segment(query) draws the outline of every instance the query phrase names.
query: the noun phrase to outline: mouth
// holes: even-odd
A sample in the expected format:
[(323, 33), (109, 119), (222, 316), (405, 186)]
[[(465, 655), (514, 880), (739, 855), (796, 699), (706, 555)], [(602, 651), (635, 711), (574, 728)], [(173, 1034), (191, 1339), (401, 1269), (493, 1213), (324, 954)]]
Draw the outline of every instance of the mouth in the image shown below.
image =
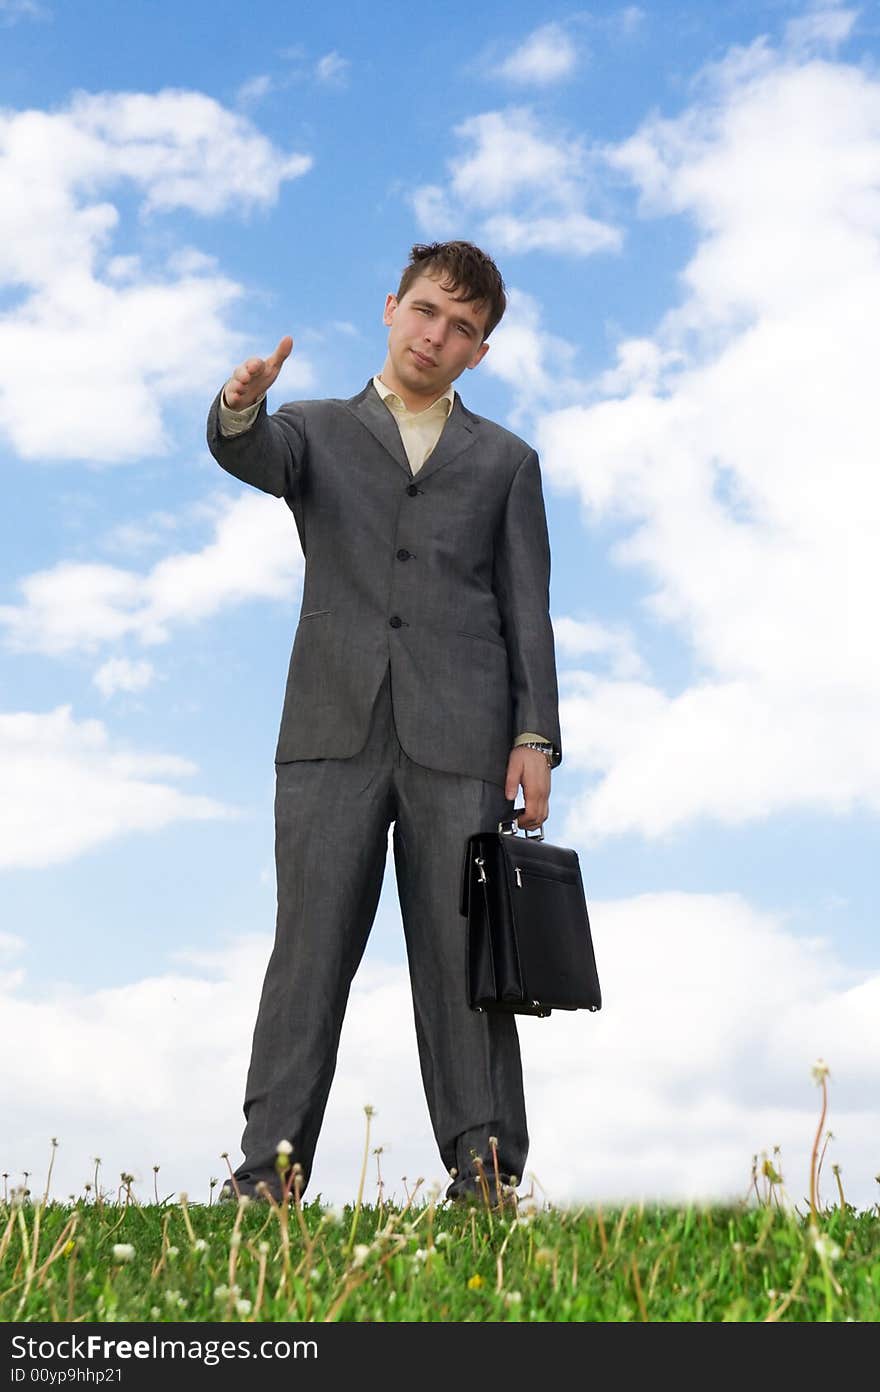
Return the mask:
[(433, 367), (437, 365), (435, 361), (418, 352), (418, 350), (412, 349), (413, 356), (420, 365), (427, 367)]

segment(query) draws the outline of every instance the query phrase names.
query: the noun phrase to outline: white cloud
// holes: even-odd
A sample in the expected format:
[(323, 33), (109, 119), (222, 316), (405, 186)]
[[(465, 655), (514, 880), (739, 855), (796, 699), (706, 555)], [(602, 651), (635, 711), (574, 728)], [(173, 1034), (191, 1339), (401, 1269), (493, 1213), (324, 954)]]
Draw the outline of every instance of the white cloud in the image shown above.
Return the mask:
[(334, 50), (322, 56), (315, 65), (315, 75), (319, 82), (326, 84), (332, 84), (341, 85), (345, 83), (350, 65), (350, 60), (344, 58)]
[(307, 155), (281, 153), (244, 118), (201, 93), (169, 89), (156, 94), (79, 92), (62, 111), (0, 112), (0, 283), (22, 294), (0, 318), (0, 418), (14, 450), (25, 458), (73, 458), (115, 462), (165, 452), (162, 406), (177, 395), (208, 391), (226, 376), (245, 346), (225, 320), (242, 288), (219, 273), (213, 260), (192, 247), (181, 247), (163, 264), (144, 265), (138, 254), (118, 255), (112, 245), (121, 227), (120, 210), (107, 196), (119, 186), (135, 187), (141, 220), (182, 208), (205, 217), (231, 211), (239, 215), (275, 202), (282, 182), (304, 174), (312, 162)]
[(508, 383), (514, 389), (514, 420), (518, 421), (537, 401), (548, 399), (558, 402), (567, 398), (570, 392), (580, 390), (580, 384), (571, 374), (576, 350), (569, 343), (543, 329), (540, 323), (540, 308), (535, 298), (511, 285), (507, 293), (507, 306), (504, 317), (490, 339), (490, 349), (485, 359), (485, 371)]
[(788, 49), (807, 55), (826, 49), (834, 50), (851, 35), (858, 11), (845, 9), (837, 5), (820, 3), (812, 9), (788, 22), (785, 28), (785, 41)]
[(133, 692), (145, 689), (153, 681), (155, 670), (152, 664), (146, 660), (134, 661), (124, 658), (116, 658), (105, 661), (93, 676), (93, 681), (105, 697), (109, 697), (120, 691)]
[(453, 129), (465, 147), (461, 154), (448, 160), (449, 183), (417, 186), (409, 198), (421, 226), (433, 236), (444, 236), (456, 222), (460, 225), (468, 218), (479, 218), (479, 236), (501, 250), (520, 252), (540, 250), (582, 257), (602, 250), (617, 250), (621, 243), (620, 230), (585, 213), (583, 205), (591, 190), (590, 158), (581, 141), (546, 131), (530, 109), (517, 107), (472, 116)]
[(303, 568), (302, 550), (290, 510), (280, 500), (251, 491), (232, 500), (222, 493), (211, 501), (215, 538), (199, 551), (174, 553), (159, 559), (146, 574), (102, 563), (61, 561), (45, 570), (32, 573), (17, 583), (24, 600), (18, 605), (0, 605), (0, 629), (5, 628), (7, 648), (17, 652), (36, 652), (55, 656), (78, 650), (94, 653), (101, 645), (131, 636), (147, 646), (164, 643), (175, 625), (197, 621), (220, 611), (224, 607), (256, 598), (291, 600)]
[[(522, 1188), (557, 1203), (738, 1198), (747, 1194), (753, 1155), (781, 1146), (780, 1165), (789, 1199), (804, 1209), (810, 1152), (822, 1100), (809, 1071), (818, 1056), (830, 1064), (828, 1125), (835, 1133), (823, 1172), (822, 1199), (836, 1202), (829, 1166), (838, 1162), (847, 1199), (861, 1209), (874, 1202), (877, 1133), (876, 1060), (880, 1043), (880, 978), (843, 970), (826, 943), (799, 939), (737, 897), (672, 893), (589, 905), (603, 998), (598, 1014), (558, 1012), (519, 1024), (531, 1147)], [(179, 954), (180, 967), (129, 985), (92, 991), (20, 979), (7, 982), (0, 1012), (0, 1048), (19, 1063), (0, 1077), (0, 1100), (7, 1123), (3, 1167), (14, 1175), (30, 1169), (32, 1189), (42, 1191), (50, 1137), (59, 1137), (52, 1193), (80, 1192), (100, 1154), (104, 1182), (114, 1188), (123, 1169), (136, 1175), (135, 1194), (152, 1196), (152, 1165), (160, 1164), (159, 1195), (185, 1191), (206, 1201), (210, 1176), (224, 1177), (222, 1150), (238, 1163), (242, 1098), (253, 1024), (272, 936), (268, 933), (242, 938), (210, 954)], [(407, 970), (366, 958), (354, 980), (336, 1070), (307, 1197), (340, 1203), (353, 1200), (359, 1179), (367, 1103), (375, 1107), (370, 1146), (381, 1146), (386, 1195), (404, 1196), (402, 1177), (447, 1183), (430, 1127), (419, 1071)], [(367, 1198), (375, 1197), (375, 1164), (367, 1178)]]
[(582, 213), (573, 212), (556, 216), (517, 217), (510, 215), (491, 216), (484, 224), (485, 233), (496, 246), (509, 252), (520, 253), (539, 250), (564, 255), (586, 256), (598, 251), (619, 249), (623, 237), (618, 229)]
[(37, 0), (0, 0), (0, 27), (7, 27), (13, 25), (21, 18), (41, 19), (48, 18), (50, 14), (48, 8)]
[(686, 215), (698, 231), (697, 247), (681, 274), (682, 298), (650, 335), (622, 342), (616, 365), (583, 386), (583, 403), (545, 414), (535, 431), (545, 476), (553, 488), (579, 497), (587, 523), (619, 524), (622, 534), (610, 557), (646, 577), (645, 615), (674, 628), (690, 648), (697, 677), (678, 694), (571, 670), (561, 677), (563, 733), (569, 760), (597, 775), (571, 816), (594, 836), (636, 829), (652, 837), (707, 816), (729, 825), (797, 808), (847, 815), (880, 807), (880, 758), (875, 729), (880, 686), (874, 595), (880, 590), (880, 483), (876, 467), (875, 378), (880, 318), (880, 205), (875, 194), (880, 155), (880, 81), (860, 68), (775, 53), (764, 41), (716, 66), (698, 101), (676, 119), (651, 118), (607, 155), (638, 187), (644, 216)]
[(545, 186), (568, 195), (581, 163), (581, 153), (577, 143), (551, 139), (544, 135), (530, 110), (513, 108), (503, 112), (489, 112), (467, 119), (454, 128), (455, 135), (472, 146), (470, 152), (451, 164), (450, 186), (453, 194), (472, 206), (487, 208), (509, 199), (522, 190)]
[(610, 626), (593, 620), (577, 620), (567, 616), (561, 616), (553, 620), (554, 639), (557, 656), (563, 660), (581, 659), (592, 654), (605, 660), (610, 674), (622, 680), (628, 680), (647, 675), (646, 666), (637, 649), (633, 636), (621, 627)]
[[(225, 819), (238, 816), (237, 810), (208, 797), (181, 792), (169, 782), (197, 773), (197, 765), (177, 756), (135, 751), (112, 741), (103, 723), (94, 719), (76, 721), (68, 704), (47, 712), (0, 712), (0, 764), (3, 768), (4, 797), (0, 802), (0, 868), (40, 868), (65, 862), (128, 833), (158, 830), (179, 821)], [(51, 805), (51, 815), (47, 815), (47, 796)]]
[(575, 46), (565, 29), (559, 23), (548, 23), (533, 31), (507, 58), (497, 70), (501, 76), (511, 81), (539, 85), (550, 84), (570, 75), (576, 66), (577, 54)]
[(247, 80), (239, 86), (236, 92), (236, 100), (243, 104), (260, 101), (272, 91), (275, 85), (271, 76), (267, 74), (259, 74)]

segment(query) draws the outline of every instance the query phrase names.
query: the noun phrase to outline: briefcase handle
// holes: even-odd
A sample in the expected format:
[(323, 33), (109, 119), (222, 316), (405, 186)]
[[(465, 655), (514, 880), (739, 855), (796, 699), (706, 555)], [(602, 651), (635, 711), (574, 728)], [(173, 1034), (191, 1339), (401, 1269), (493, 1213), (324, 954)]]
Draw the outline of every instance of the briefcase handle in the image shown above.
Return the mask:
[(544, 840), (543, 826), (532, 829), (518, 826), (517, 819), (526, 809), (523, 807), (514, 809), (509, 818), (499, 821), (498, 826), (499, 833), (516, 835), (517, 831), (524, 833), (523, 839)]

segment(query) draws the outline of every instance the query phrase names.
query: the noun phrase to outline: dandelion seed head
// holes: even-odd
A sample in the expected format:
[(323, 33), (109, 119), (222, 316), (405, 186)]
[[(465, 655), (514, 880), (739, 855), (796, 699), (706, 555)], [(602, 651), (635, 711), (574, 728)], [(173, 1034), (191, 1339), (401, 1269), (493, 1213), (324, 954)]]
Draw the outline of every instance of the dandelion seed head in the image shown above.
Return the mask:
[(239, 1299), (236, 1303), (235, 1309), (240, 1316), (247, 1316), (252, 1311), (252, 1302), (247, 1299)]
[(822, 1058), (818, 1058), (814, 1064), (811, 1071), (813, 1077), (817, 1084), (821, 1084), (824, 1079), (828, 1076), (830, 1071), (826, 1062)]
[(292, 1154), (293, 1148), (292, 1143), (286, 1139), (282, 1139), (277, 1143), (276, 1150), (276, 1154), (280, 1156), (281, 1155), (288, 1156)]
[(356, 1244), (353, 1250), (353, 1255), (352, 1266), (359, 1267), (365, 1262), (370, 1250), (368, 1244)]
[(129, 1244), (114, 1244), (112, 1248), (113, 1259), (118, 1262), (122, 1263), (129, 1262), (134, 1258), (135, 1252), (133, 1245)]
[(826, 1234), (817, 1234), (813, 1240), (814, 1248), (821, 1259), (832, 1262), (838, 1259), (841, 1254), (841, 1248)]

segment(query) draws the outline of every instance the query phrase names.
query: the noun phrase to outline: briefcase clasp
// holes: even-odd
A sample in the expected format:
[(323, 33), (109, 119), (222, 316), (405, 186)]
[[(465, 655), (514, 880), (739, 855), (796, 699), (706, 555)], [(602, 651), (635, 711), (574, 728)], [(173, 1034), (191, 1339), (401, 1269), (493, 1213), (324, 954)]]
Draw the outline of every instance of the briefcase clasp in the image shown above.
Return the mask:
[(516, 835), (519, 830), (524, 834), (523, 839), (537, 840), (542, 841), (544, 837), (543, 826), (531, 829), (518, 826), (517, 819), (524, 809), (520, 808), (514, 811), (510, 818), (499, 821), (498, 826), (499, 833)]

